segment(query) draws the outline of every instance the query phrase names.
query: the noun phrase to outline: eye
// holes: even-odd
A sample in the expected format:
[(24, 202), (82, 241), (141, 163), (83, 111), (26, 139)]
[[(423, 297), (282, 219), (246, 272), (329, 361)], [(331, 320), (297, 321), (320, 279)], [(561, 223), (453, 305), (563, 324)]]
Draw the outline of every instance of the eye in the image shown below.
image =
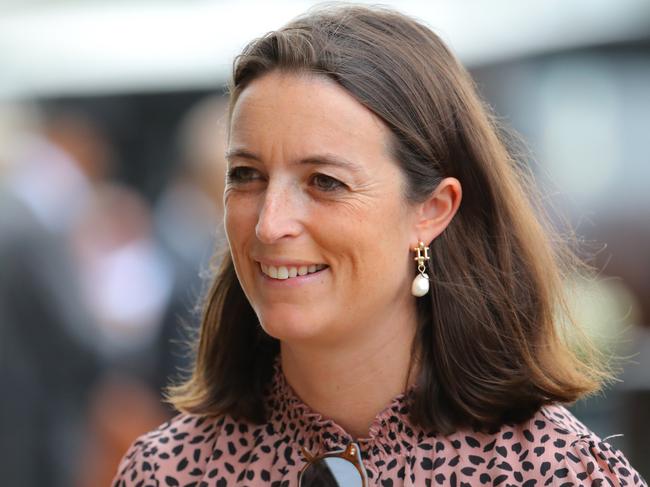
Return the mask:
[(227, 181), (232, 184), (243, 183), (249, 182), (260, 178), (260, 173), (255, 169), (251, 167), (245, 166), (239, 166), (230, 169), (227, 174)]
[(319, 173), (315, 173), (311, 178), (311, 182), (315, 187), (321, 191), (327, 192), (331, 192), (342, 189), (346, 187), (346, 185), (340, 181), (330, 176)]

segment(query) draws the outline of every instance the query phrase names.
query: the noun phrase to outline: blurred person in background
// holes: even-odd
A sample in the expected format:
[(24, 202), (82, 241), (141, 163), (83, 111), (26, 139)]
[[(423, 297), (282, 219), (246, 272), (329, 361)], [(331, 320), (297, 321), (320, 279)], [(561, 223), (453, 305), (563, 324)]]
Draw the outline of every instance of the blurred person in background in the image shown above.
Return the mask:
[(115, 157), (108, 138), (97, 120), (82, 111), (64, 107), (49, 107), (42, 111), (22, 109), (3, 110), (7, 128), (2, 133), (2, 184), (0, 188), (0, 352), (2, 389), (13, 393), (2, 395), (0, 425), (0, 471), (6, 485), (91, 486), (108, 484), (119, 458), (132, 439), (168, 417), (155, 386), (156, 348), (162, 317), (171, 297), (172, 275), (168, 258), (154, 238), (151, 211), (147, 202), (135, 191), (111, 180)]
[(159, 330), (159, 324), (170, 297), (172, 286), (172, 273), (166, 257), (154, 237), (150, 208), (146, 201), (134, 190), (124, 185), (113, 182), (107, 182), (95, 188), (95, 192), (82, 211), (72, 236), (74, 253), (80, 270), (85, 300), (97, 326), (97, 349), (107, 365), (114, 370), (120, 370), (130, 374), (138, 373), (144, 379), (152, 374), (153, 365), (151, 356), (143, 351), (152, 349)]
[(232, 86), (225, 224), (229, 247), (206, 301), (193, 376), (171, 396), (182, 414), (138, 439), (124, 457), (113, 485), (122, 486), (154, 481), (169, 485), (208, 484), (326, 485), (318, 476), (336, 458), (330, 477), (345, 473), (345, 486), (503, 483), (522, 485), (574, 483), (645, 485), (620, 451), (585, 427), (563, 406), (597, 389), (608, 374), (588, 360), (593, 350), (586, 341), (575, 351), (556, 327), (557, 310), (571, 315), (561, 288), (562, 273), (578, 264), (550, 244), (559, 244), (538, 221), (525, 192), (532, 189), (500, 140), (467, 75), (435, 33), (407, 16), (378, 8), (340, 7), (315, 11), (249, 44), (235, 63)]
[(159, 391), (173, 382), (177, 382), (187, 375), (192, 363), (193, 351), (188, 345), (198, 332), (200, 317), (196, 311), (206, 286), (206, 275), (210, 274), (210, 258), (216, 246), (223, 243), (223, 193), (225, 181), (225, 121), (227, 101), (222, 95), (212, 95), (200, 100), (191, 107), (178, 125), (176, 137), (179, 156), (179, 162), (166, 189), (158, 199), (154, 209), (154, 221), (157, 237), (166, 251), (172, 266), (174, 282), (172, 296), (164, 316), (157, 348), (158, 355), (155, 383)]
[[(43, 117), (32, 109), (28, 117), (21, 106), (9, 112), (4, 106), (0, 113), (15, 120), (31, 120), (17, 128), (5, 128), (1, 155), (3, 172), (0, 182), (0, 388), (3, 392), (0, 398), (0, 473), (3, 485), (70, 487), (76, 475), (89, 388), (100, 372), (100, 365), (92, 346), (94, 340), (92, 316), (84, 306), (76, 264), (69, 250), (69, 236), (78, 215), (92, 192), (93, 181), (102, 177), (108, 163), (108, 154), (99, 129), (79, 114)], [(75, 152), (82, 145), (88, 150)]]
[(161, 402), (161, 395), (156, 386), (158, 343), (162, 318), (171, 298), (173, 278), (170, 262), (154, 236), (154, 228), (150, 206), (135, 190), (115, 182), (105, 182), (97, 187), (80, 215), (73, 236), (73, 249), (80, 270), (84, 299), (96, 325), (96, 350), (107, 372), (92, 386), (83, 458), (78, 467), (78, 483), (80, 487), (108, 484), (121, 454), (136, 436), (167, 419), (168, 414)]

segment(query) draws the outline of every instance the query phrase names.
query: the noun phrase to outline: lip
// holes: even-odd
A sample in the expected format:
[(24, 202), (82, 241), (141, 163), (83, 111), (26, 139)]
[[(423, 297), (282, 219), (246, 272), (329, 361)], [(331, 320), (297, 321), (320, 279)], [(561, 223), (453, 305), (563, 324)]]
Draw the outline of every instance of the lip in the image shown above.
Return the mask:
[(279, 258), (253, 258), (259, 264), (263, 264), (267, 266), (272, 266), (277, 267), (281, 266), (288, 267), (297, 267), (315, 265), (328, 265), (322, 262), (307, 261), (291, 260)]

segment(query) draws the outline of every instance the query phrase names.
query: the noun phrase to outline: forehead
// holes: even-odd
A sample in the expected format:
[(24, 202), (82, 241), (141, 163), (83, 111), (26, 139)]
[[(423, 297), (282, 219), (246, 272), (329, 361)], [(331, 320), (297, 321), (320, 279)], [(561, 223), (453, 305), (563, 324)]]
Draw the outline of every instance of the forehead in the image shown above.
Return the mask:
[(299, 157), (311, 152), (339, 153), (343, 156), (363, 162), (379, 157), (384, 158), (388, 157), (389, 130), (377, 116), (358, 102), (355, 98), (333, 81), (324, 77), (306, 74), (292, 74), (272, 72), (254, 81), (243, 90), (233, 108), (230, 128), (229, 143), (230, 149), (244, 148), (261, 152), (281, 152), (283, 156), (291, 155)]

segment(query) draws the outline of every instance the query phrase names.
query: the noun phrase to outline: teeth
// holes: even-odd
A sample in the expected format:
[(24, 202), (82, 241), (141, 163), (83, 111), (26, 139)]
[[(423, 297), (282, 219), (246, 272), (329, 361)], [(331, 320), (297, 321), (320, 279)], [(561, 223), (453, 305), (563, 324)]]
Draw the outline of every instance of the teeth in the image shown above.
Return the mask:
[(289, 276), (289, 272), (287, 268), (283, 266), (281, 266), (277, 268), (277, 278), (280, 279), (287, 279)]
[(283, 280), (295, 277), (299, 275), (302, 276), (322, 270), (327, 266), (323, 264), (295, 267), (280, 266), (276, 267), (271, 265), (269, 266), (259, 263), (263, 273), (273, 278)]

